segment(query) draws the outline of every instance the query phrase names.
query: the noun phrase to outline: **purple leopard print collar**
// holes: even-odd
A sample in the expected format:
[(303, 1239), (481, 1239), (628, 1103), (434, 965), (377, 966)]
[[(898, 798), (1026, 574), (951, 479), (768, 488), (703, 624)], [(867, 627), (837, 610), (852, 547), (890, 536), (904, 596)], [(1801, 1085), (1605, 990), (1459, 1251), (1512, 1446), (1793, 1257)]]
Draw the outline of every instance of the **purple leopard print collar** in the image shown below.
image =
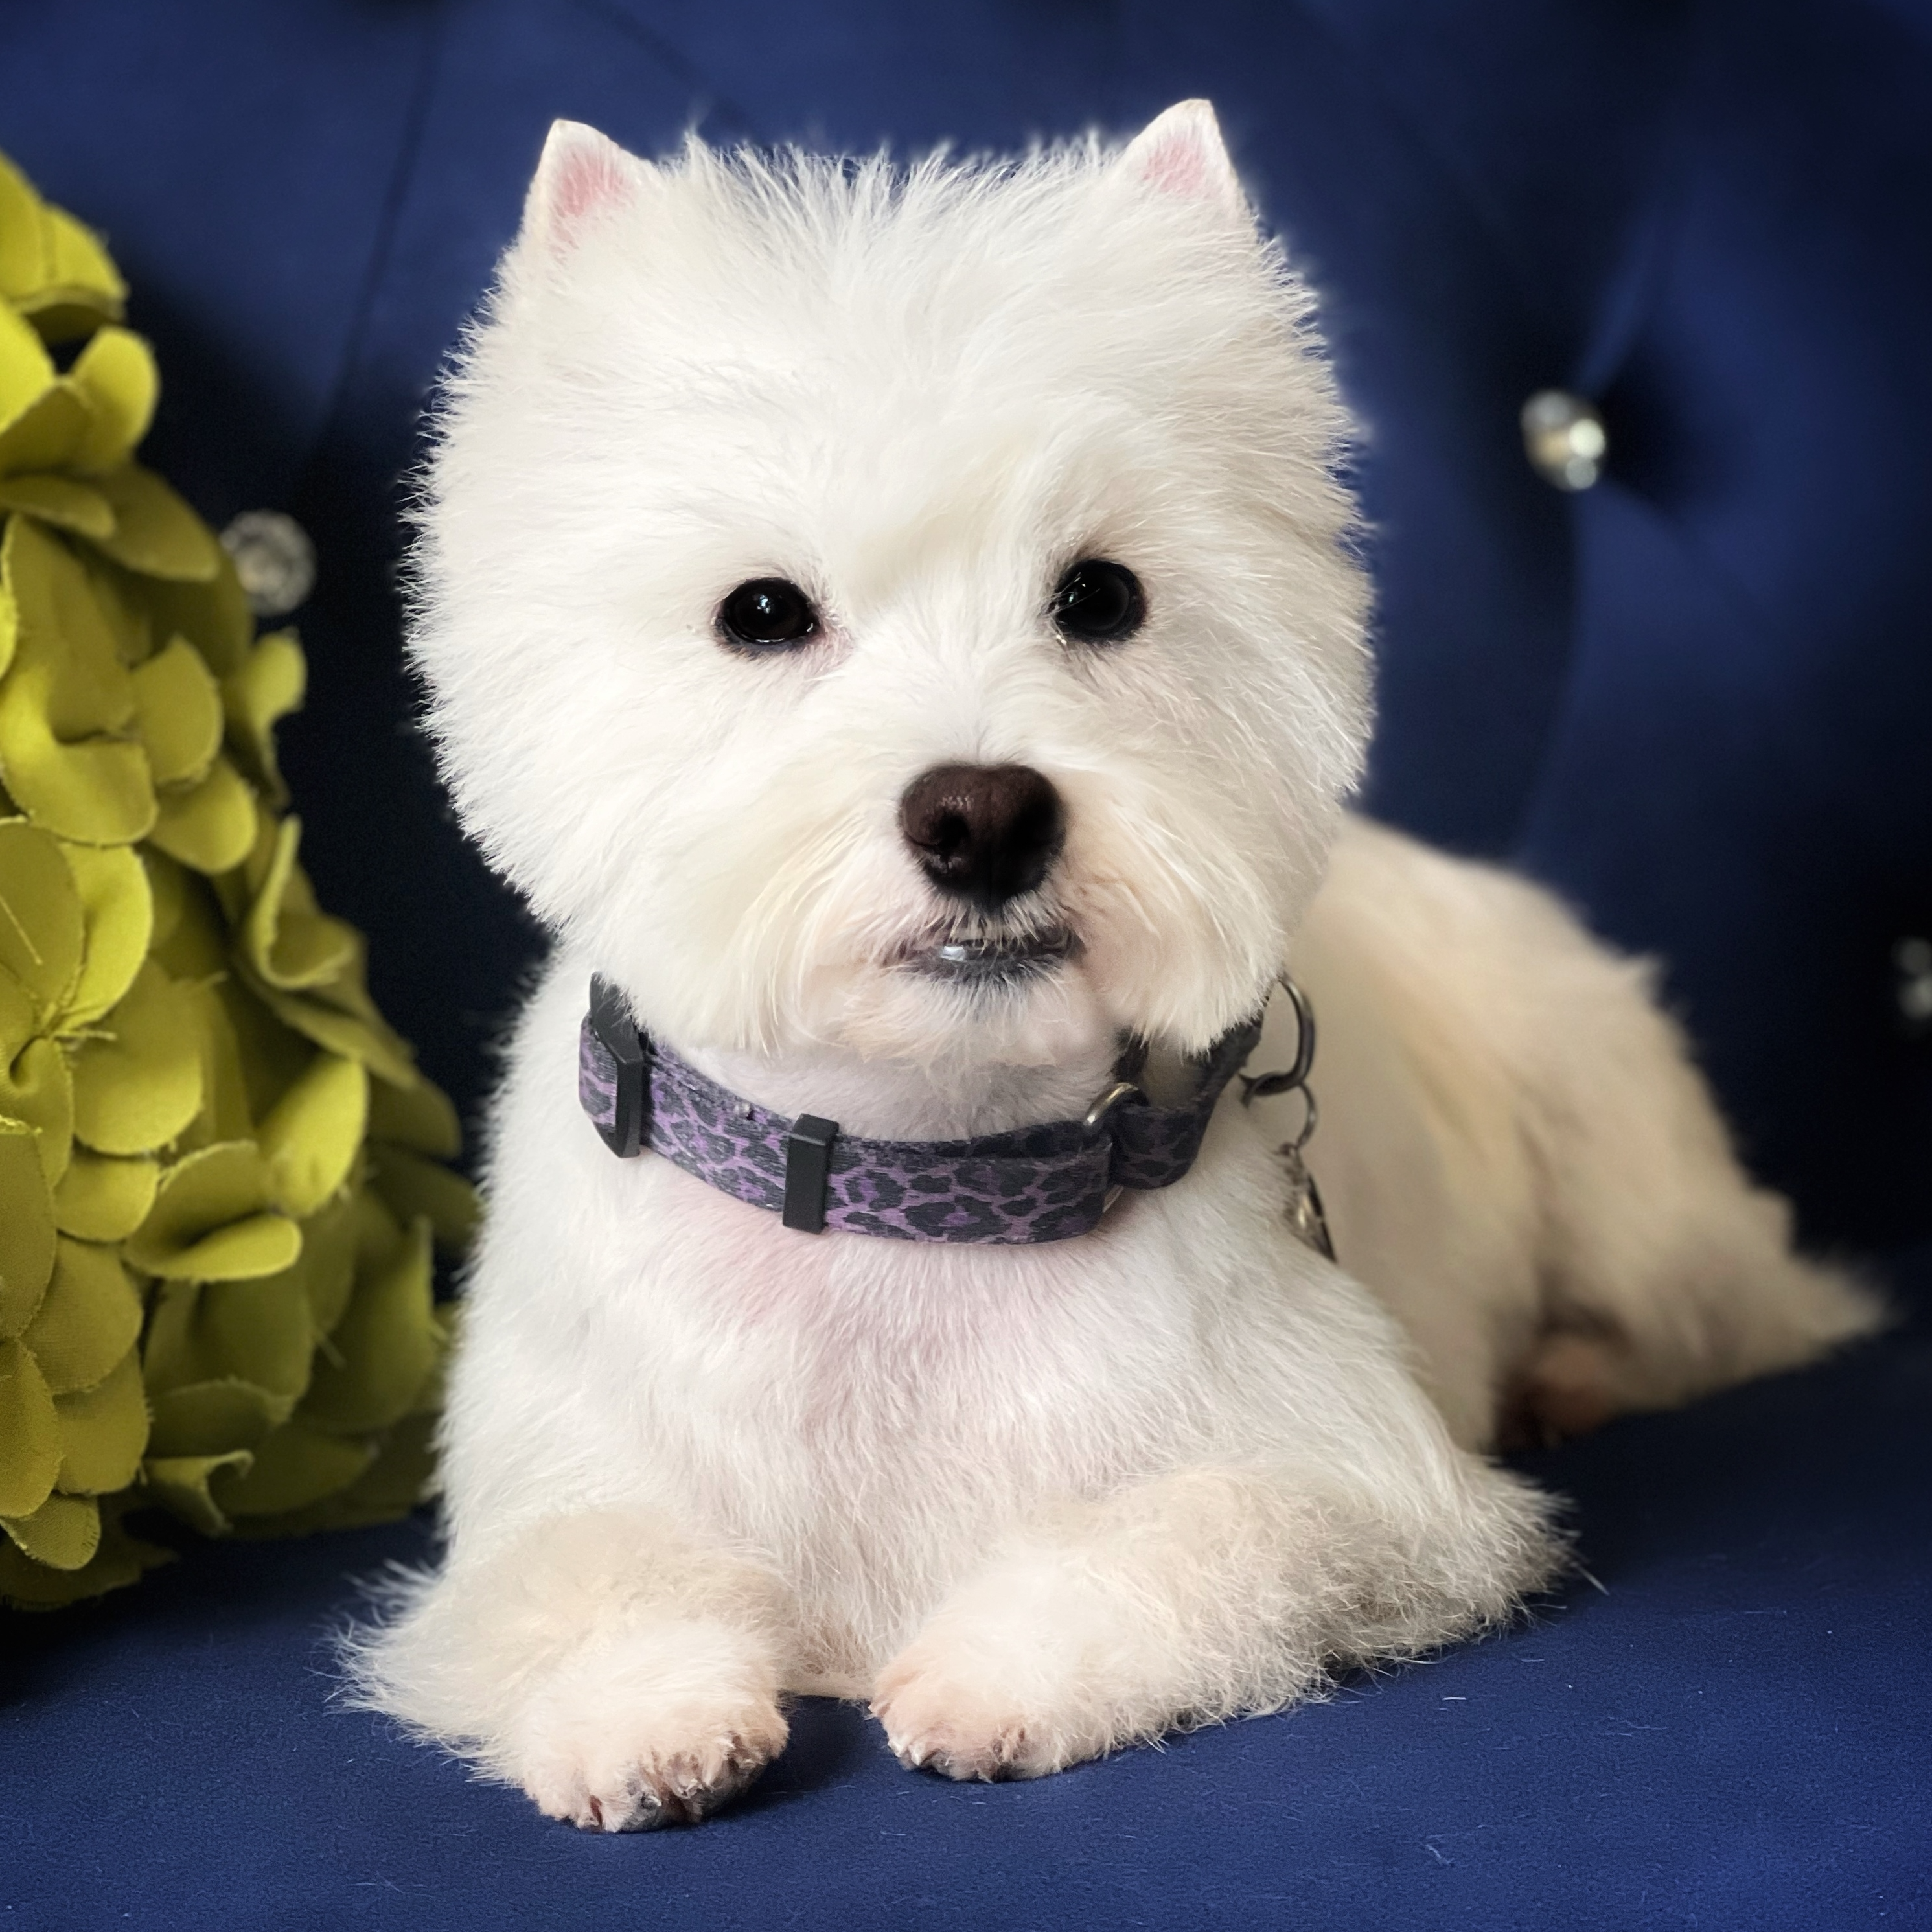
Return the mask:
[(579, 1100), (608, 1147), (623, 1158), (649, 1148), (736, 1199), (781, 1214), (785, 1226), (811, 1233), (828, 1228), (913, 1241), (984, 1244), (1036, 1244), (1071, 1239), (1094, 1229), (1118, 1189), (1153, 1190), (1173, 1184), (1190, 1170), (1216, 1101), (1259, 1040), (1259, 1016), (1226, 1034), (1198, 1060), (1199, 1085), (1192, 1099), (1178, 1106), (1154, 1106), (1128, 1081), (1116, 1081), (1084, 1118), (940, 1142), (872, 1139), (843, 1134), (835, 1123), (808, 1114), (788, 1119), (730, 1093), (640, 1031), (620, 994), (600, 976), (592, 980), (590, 1007), (579, 1029)]

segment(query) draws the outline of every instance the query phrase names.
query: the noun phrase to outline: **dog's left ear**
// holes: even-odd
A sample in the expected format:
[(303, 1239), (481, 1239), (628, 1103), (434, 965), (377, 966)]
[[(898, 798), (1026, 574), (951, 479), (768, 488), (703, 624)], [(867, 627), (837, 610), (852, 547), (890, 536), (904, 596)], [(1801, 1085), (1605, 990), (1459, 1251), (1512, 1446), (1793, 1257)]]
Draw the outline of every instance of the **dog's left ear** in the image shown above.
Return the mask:
[(1162, 193), (1204, 203), (1229, 215), (1252, 220), (1250, 208), (1229, 158), (1213, 106), (1204, 98), (1183, 101), (1162, 112), (1125, 147), (1117, 164), (1124, 173)]
[(599, 132), (584, 124), (559, 118), (553, 123), (526, 199), (521, 233), (526, 241), (542, 241), (560, 258), (568, 253), (584, 228), (608, 210), (628, 201), (638, 194), (648, 166)]

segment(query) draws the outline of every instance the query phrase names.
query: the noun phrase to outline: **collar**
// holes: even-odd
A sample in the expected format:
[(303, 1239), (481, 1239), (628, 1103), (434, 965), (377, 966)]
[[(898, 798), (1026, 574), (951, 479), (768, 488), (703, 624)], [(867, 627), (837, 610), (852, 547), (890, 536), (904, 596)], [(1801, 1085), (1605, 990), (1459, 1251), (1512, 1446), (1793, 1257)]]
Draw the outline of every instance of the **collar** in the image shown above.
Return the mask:
[(808, 1114), (784, 1118), (728, 1091), (640, 1030), (617, 989), (596, 976), (579, 1036), (579, 1101), (614, 1154), (632, 1158), (647, 1148), (732, 1197), (781, 1214), (785, 1226), (810, 1234), (830, 1228), (912, 1241), (983, 1244), (1039, 1244), (1073, 1238), (1095, 1228), (1119, 1190), (1163, 1188), (1184, 1178), (1193, 1164), (1215, 1104), (1259, 1040), (1260, 1016), (1229, 1030), (1195, 1061), (1199, 1082), (1192, 1098), (1178, 1106), (1154, 1106), (1130, 1080), (1117, 1078), (1083, 1117), (950, 1141), (876, 1140), (843, 1133), (836, 1123)]

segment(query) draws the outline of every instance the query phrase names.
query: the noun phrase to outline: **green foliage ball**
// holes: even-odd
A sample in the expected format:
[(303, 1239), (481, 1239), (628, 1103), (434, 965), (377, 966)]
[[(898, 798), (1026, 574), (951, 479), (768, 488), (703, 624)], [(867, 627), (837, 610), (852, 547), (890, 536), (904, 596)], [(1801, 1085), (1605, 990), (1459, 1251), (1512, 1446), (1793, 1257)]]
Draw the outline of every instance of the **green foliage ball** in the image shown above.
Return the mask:
[(125, 289), (99, 242), (0, 160), (0, 1600), (47, 1608), (130, 1583), (169, 1552), (134, 1534), (130, 1515), (158, 1508), (202, 1533), (282, 1534), (400, 1515), (423, 1491), (448, 1320), (434, 1298), (433, 1243), (460, 1246), (473, 1221), (473, 1197), (445, 1162), (460, 1150), (454, 1114), (368, 995), (362, 935), (321, 910), (299, 863), (300, 831), (276, 764), (274, 725), (302, 700), (304, 659), (291, 632), (259, 635), (232, 564), (209, 530), (165, 482), (132, 460), (155, 406), (158, 374), (147, 344), (121, 325)]

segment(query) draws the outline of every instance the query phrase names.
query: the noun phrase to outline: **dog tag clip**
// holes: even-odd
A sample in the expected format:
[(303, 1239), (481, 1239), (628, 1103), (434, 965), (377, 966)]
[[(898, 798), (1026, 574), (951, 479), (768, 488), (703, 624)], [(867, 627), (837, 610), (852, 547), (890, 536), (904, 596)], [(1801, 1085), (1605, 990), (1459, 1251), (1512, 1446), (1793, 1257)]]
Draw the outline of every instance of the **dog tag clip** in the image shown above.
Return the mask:
[(1288, 1170), (1290, 1196), (1286, 1216), (1292, 1232), (1304, 1244), (1332, 1262), (1336, 1258), (1318, 1188), (1306, 1166), (1298, 1143), (1290, 1142), (1278, 1150)]
[(1308, 1082), (1314, 1064), (1316, 1036), (1313, 1012), (1306, 996), (1286, 972), (1277, 979), (1295, 1014), (1298, 1030), (1295, 1059), (1289, 1069), (1256, 1076), (1241, 1076), (1243, 1106), (1250, 1106), (1255, 1100), (1299, 1091), (1305, 1108), (1304, 1118), (1298, 1134), (1276, 1149), (1286, 1168), (1289, 1191), (1286, 1217), (1292, 1232), (1302, 1243), (1332, 1262), (1336, 1252), (1318, 1189), (1306, 1162), (1303, 1151), (1316, 1129), (1318, 1114), (1314, 1093)]

